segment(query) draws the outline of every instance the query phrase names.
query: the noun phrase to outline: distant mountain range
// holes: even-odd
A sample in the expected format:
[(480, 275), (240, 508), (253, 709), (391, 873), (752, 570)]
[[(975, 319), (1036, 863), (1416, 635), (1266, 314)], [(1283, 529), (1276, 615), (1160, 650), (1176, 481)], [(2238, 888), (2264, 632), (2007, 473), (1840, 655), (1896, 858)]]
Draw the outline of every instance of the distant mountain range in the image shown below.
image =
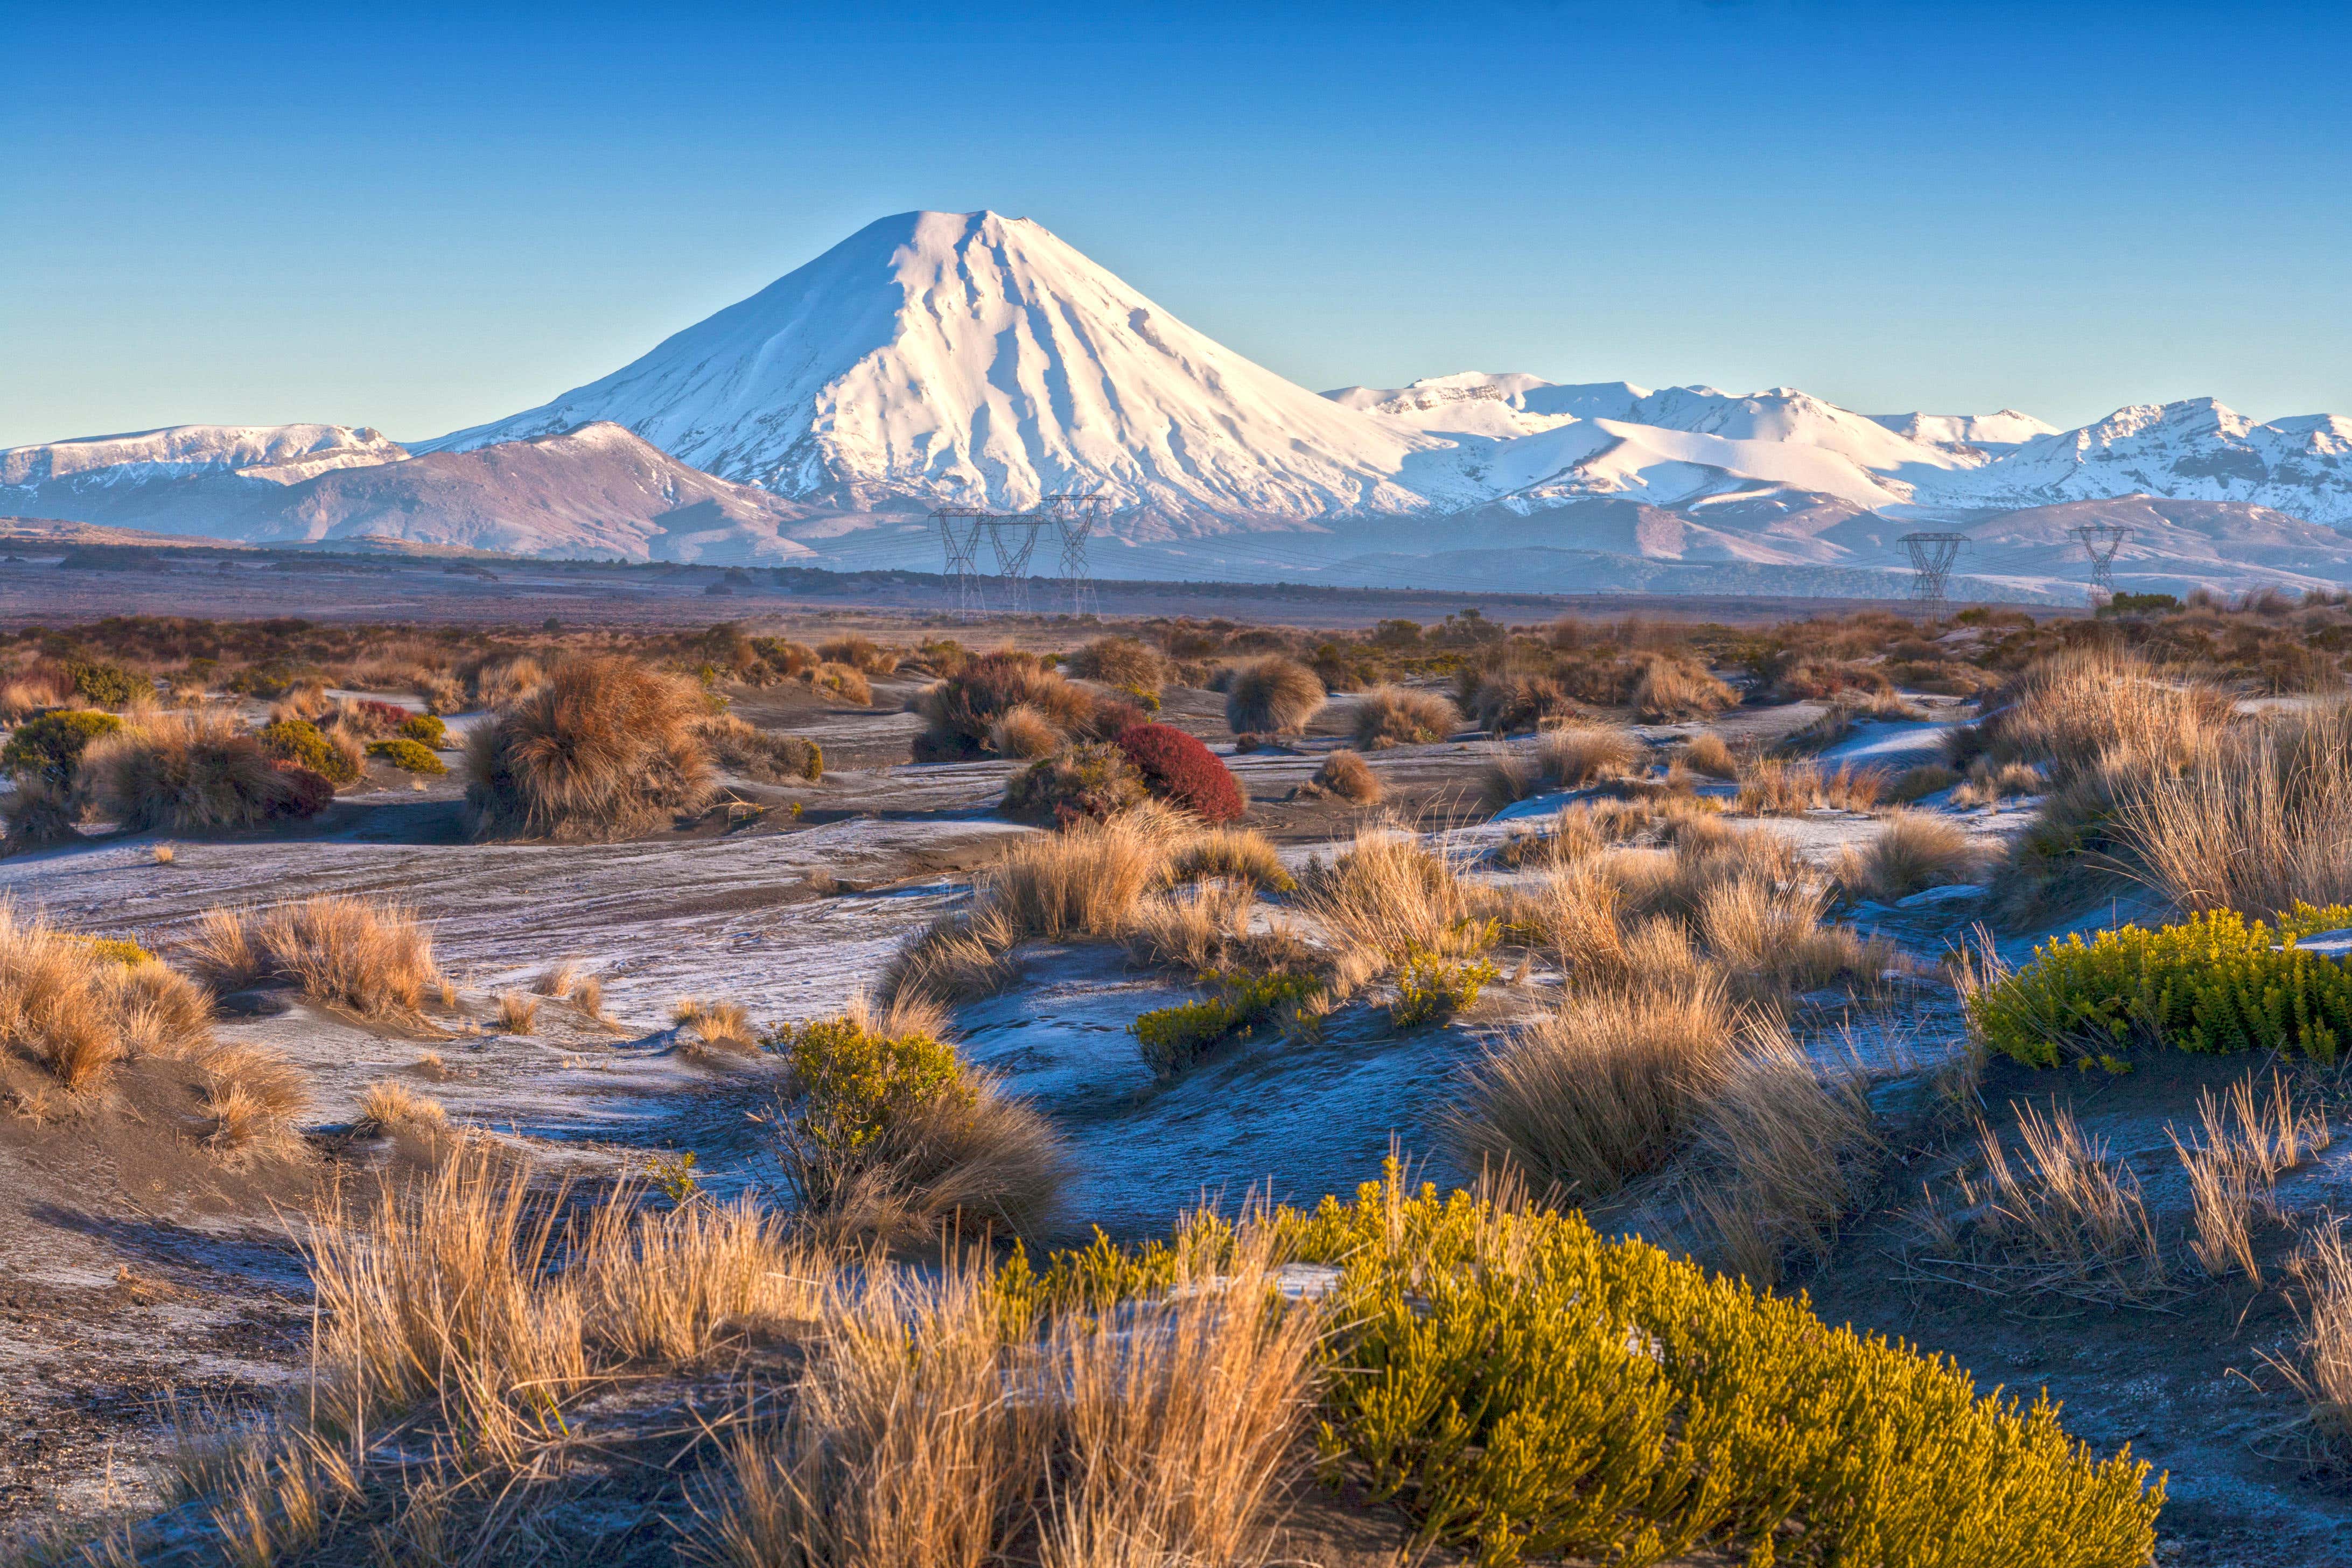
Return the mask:
[(1900, 590), (1901, 534), (1925, 526), (1969, 535), (1960, 567), (1985, 593), (2068, 594), (2088, 573), (2072, 529), (2089, 520), (2128, 524), (2116, 581), (2130, 587), (2351, 582), (2352, 419), (2322, 414), (2259, 425), (2208, 399), (2129, 408), (2066, 432), (2025, 415), (1858, 414), (1788, 387), (1748, 395), (1474, 373), (1315, 395), (1203, 336), (1034, 222), (992, 214), (915, 213), (885, 219), (613, 374), (507, 419), (402, 446), (368, 428), (191, 426), (0, 450), (0, 510), (276, 542), (377, 536), (544, 554), (919, 565), (938, 559), (925, 515), (940, 504), (1019, 510), (1053, 492), (1093, 491), (1116, 508), (1098, 571), (1128, 576), (1271, 576), (1336, 583), (1391, 578), (1416, 558), (1460, 586), (1566, 588), (1630, 578), (1614, 562), (1754, 566), (1771, 578)]

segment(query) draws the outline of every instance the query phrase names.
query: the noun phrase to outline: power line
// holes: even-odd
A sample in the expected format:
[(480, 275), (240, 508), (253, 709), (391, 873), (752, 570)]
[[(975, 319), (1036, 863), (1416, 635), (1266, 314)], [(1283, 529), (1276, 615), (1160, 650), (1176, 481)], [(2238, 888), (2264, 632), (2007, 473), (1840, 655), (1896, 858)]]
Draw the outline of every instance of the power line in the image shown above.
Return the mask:
[(2090, 596), (2094, 604), (2104, 604), (2113, 599), (2114, 593), (2112, 564), (2119, 550), (2130, 539), (2133, 530), (2129, 525), (2111, 522), (2092, 522), (2077, 526), (2070, 531), (2082, 544), (2090, 560), (2092, 575)]
[(1947, 583), (1960, 549), (1969, 542), (1966, 535), (1953, 531), (1916, 531), (1902, 536), (1899, 542), (1906, 547), (1915, 571), (1913, 595), (1936, 618), (1940, 619), (1945, 606)]

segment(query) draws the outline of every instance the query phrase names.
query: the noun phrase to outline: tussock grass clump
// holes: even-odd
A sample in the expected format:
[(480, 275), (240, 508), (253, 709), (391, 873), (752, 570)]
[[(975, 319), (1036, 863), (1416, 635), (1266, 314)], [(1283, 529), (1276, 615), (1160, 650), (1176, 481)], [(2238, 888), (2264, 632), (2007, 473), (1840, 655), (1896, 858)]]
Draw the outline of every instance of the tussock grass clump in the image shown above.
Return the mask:
[(867, 676), (886, 676), (896, 672), (902, 657), (900, 650), (884, 647), (863, 636), (853, 634), (817, 644), (814, 651), (821, 661), (845, 666)]
[(1654, 722), (1670, 722), (1710, 716), (1738, 705), (1738, 694), (1689, 655), (1660, 652), (1644, 658), (1629, 698), (1638, 718)]
[(1832, 771), (1811, 760), (1758, 758), (1742, 776), (1733, 809), (1750, 816), (1799, 815), (1819, 806), (1857, 813), (1872, 812), (1888, 786), (1885, 771), (1844, 763)]
[(1895, 779), (1885, 791), (1885, 798), (1895, 805), (1911, 805), (1961, 784), (1964, 775), (1957, 770), (1939, 763), (1926, 763), (1907, 769)]
[(679, 813), (699, 810), (709, 798), (712, 770), (697, 726), (709, 711), (697, 688), (618, 655), (574, 655), (560, 661), (547, 680), (475, 731), (467, 752), (467, 809), (476, 838), (538, 837), (576, 841), (625, 837), (664, 825)]
[(68, 1094), (89, 1094), (105, 1087), (116, 1064), (135, 1055), (191, 1056), (209, 1046), (210, 1005), (201, 990), (147, 954), (131, 958), (117, 950), (131, 944), (104, 944), (72, 936), (0, 901), (0, 1050), (37, 1065)]
[(804, 672), (803, 678), (815, 692), (843, 702), (862, 707), (871, 706), (874, 698), (871, 684), (866, 672), (854, 665), (824, 660)]
[(818, 782), (824, 774), (824, 756), (819, 743), (801, 736), (761, 730), (732, 715), (713, 715), (698, 721), (694, 730), (714, 763), (725, 769), (759, 783)]
[(1966, 1222), (1938, 1235), (1942, 1221), (1932, 1215), (1927, 1221), (1933, 1251), (1962, 1253), (1990, 1281), (2021, 1293), (2052, 1293), (2112, 1304), (2152, 1300), (2166, 1292), (2171, 1273), (2135, 1175), (2109, 1156), (2104, 1141), (2084, 1132), (2070, 1110), (2055, 1108), (2046, 1115), (2034, 1107), (2012, 1104), (2021, 1146), (2013, 1152), (1990, 1125), (1979, 1124), (1979, 1173), (1958, 1181)]
[(1841, 853), (1834, 876), (1845, 896), (1890, 903), (1934, 886), (1971, 881), (1986, 868), (1989, 857), (1963, 827), (1934, 814), (1900, 809), (1889, 815), (1874, 837), (1864, 847), (1849, 846)]
[(199, 974), (220, 990), (236, 990), (264, 984), (292, 984), (310, 1000), (368, 1016), (416, 1016), (428, 992), (441, 984), (429, 931), (406, 906), (345, 895), (320, 895), (258, 910), (233, 910), (219, 906), (206, 911), (190, 945), (190, 959)]
[(1567, 687), (1552, 674), (1540, 670), (1507, 668), (1475, 676), (1467, 666), (1461, 673), (1466, 685), (1465, 699), (1468, 713), (1480, 728), (1497, 735), (1530, 729), (1574, 715), (1579, 709)]
[(1225, 720), (1234, 734), (1296, 735), (1301, 732), (1326, 703), (1325, 687), (1312, 670), (1296, 660), (1276, 655), (1253, 660), (1235, 669), (1226, 693)]
[(1063, 734), (1040, 710), (1024, 703), (1008, 710), (991, 725), (986, 745), (999, 755), (1030, 761), (1050, 755), (1063, 742)]
[(1695, 772), (1712, 778), (1724, 779), (1735, 778), (1738, 772), (1737, 758), (1721, 735), (1713, 731), (1704, 731), (1691, 739), (1680, 753), (1682, 763)]
[(1571, 724), (1542, 734), (1531, 752), (1497, 746), (1481, 777), (1481, 797), (1489, 809), (1497, 810), (1546, 788), (1578, 789), (1628, 777), (1647, 769), (1648, 749), (1630, 731), (1592, 725)]
[(67, 705), (76, 694), (73, 678), (57, 667), (37, 667), (13, 674), (0, 681), (0, 722), (17, 724), (44, 710)]
[(81, 836), (76, 826), (77, 814), (64, 787), (36, 777), (20, 782), (5, 802), (0, 802), (0, 810), (5, 810), (5, 830), (0, 830), (0, 858), (38, 851), (79, 840)]
[(976, 879), (986, 899), (1001, 911), (1018, 939), (1118, 938), (1142, 895), (1163, 876), (1169, 846), (1150, 828), (1119, 816), (1098, 823), (1078, 823), (1064, 833), (1022, 840)]
[(1756, 1029), (1708, 1095), (1696, 1142), (1708, 1173), (1696, 1186), (1693, 1198), (1726, 1265), (1760, 1289), (1776, 1286), (1789, 1259), (1828, 1258), (1843, 1220), (1864, 1205), (1874, 1184), (1877, 1158), (1884, 1145), (1861, 1074), (1852, 1070), (1822, 1071), (1781, 1029)]
[(778, 1125), (779, 1148), (786, 1174), (804, 1213), (835, 1233), (908, 1241), (936, 1235), (960, 1215), (970, 1225), (1024, 1234), (1052, 1206), (1066, 1161), (1058, 1137), (1036, 1110), (1003, 1093), (992, 1077), (971, 1068), (940, 1030), (945, 1016), (936, 1010), (877, 1013), (862, 1002), (837, 1018), (790, 1026), (772, 1037), (792, 1073), (786, 1116)]
[(2301, 1328), (2289, 1356), (2264, 1358), (2284, 1373), (2306, 1403), (2306, 1417), (2323, 1452), (2335, 1466), (2352, 1461), (2352, 1244), (2348, 1246), (2342, 1223), (2336, 1220), (2311, 1233), (2288, 1265), (2301, 1289), (2296, 1307)]
[(1360, 695), (1354, 709), (1352, 735), (1356, 745), (1367, 751), (1402, 744), (1431, 744), (1444, 741), (1460, 728), (1461, 717), (1451, 702), (1438, 693), (1386, 683), (1372, 687)]
[(1221, 827), (1183, 838), (1170, 860), (1164, 876), (1171, 884), (1210, 878), (1226, 878), (1281, 893), (1293, 890), (1297, 885), (1272, 842), (1255, 830)]
[[(2010, 763), (1995, 766), (1988, 758), (1979, 758), (1971, 763), (1964, 779), (1953, 774), (1946, 782), (1958, 784), (1952, 797), (1952, 805), (1962, 807), (1995, 805), (2008, 798), (2039, 795), (2048, 787), (2039, 770), (2028, 763)], [(1939, 774), (1950, 775), (1950, 769), (1936, 770)]]
[(2227, 695), (2207, 685), (2162, 679), (2138, 655), (2105, 648), (2086, 648), (2065, 652), (2031, 667), (2010, 687), (1988, 700), (1989, 716), (1971, 731), (1961, 731), (1960, 748), (1988, 755), (1997, 762), (2042, 763), (2060, 783), (2096, 767), (2114, 752), (2143, 759), (2150, 768), (2183, 767), (2213, 745), (2228, 721)]
[(2326, 1150), (2333, 1142), (2325, 1110), (2297, 1103), (2284, 1075), (2273, 1071), (2267, 1095), (2258, 1094), (2252, 1076), (2238, 1080), (2224, 1100), (2205, 1089), (2198, 1098), (2201, 1136), (2185, 1144), (2175, 1129), (2167, 1129), (2183, 1164), (2190, 1186), (2194, 1233), (2191, 1248), (2207, 1275), (2219, 1279), (2238, 1269), (2259, 1288), (2263, 1275), (2252, 1244), (2252, 1227), (2259, 1211), (2274, 1213), (2276, 1176), (2301, 1164), (2306, 1154)]
[(537, 659), (529, 656), (495, 657), (475, 663), (459, 677), (476, 706), (492, 710), (503, 709), (534, 693), (548, 679), (546, 671)]
[(1072, 676), (1158, 696), (1173, 677), (1172, 664), (1162, 653), (1133, 638), (1113, 636), (1097, 638), (1071, 653), (1064, 666)]
[(2352, 903), (2352, 858), (2344, 852), (2352, 840), (2352, 701), (2338, 699), (2221, 737), (2181, 770), (2145, 772), (2124, 791), (2113, 824), (2118, 848), (2147, 881), (2179, 907), (2199, 910), (2226, 909), (2267, 915), (2298, 902)]
[(419, 1094), (394, 1079), (382, 1079), (370, 1084), (362, 1095), (359, 1104), (359, 1123), (364, 1127), (384, 1132), (432, 1133), (448, 1126), (446, 1109), (429, 1097)]
[(673, 1005), (671, 1016), (674, 1027), (690, 1032), (693, 1042), (704, 1047), (742, 1054), (755, 1053), (761, 1044), (745, 1008), (739, 1004), (683, 997)]
[(499, 1026), (504, 1033), (527, 1037), (535, 1032), (539, 998), (526, 993), (510, 990), (499, 994), (496, 1013)]
[(1377, 775), (1367, 762), (1354, 751), (1341, 750), (1328, 753), (1309, 782), (1318, 789), (1360, 805), (1376, 805), (1382, 796), (1382, 788)]
[(78, 786), (100, 813), (133, 831), (157, 829), (183, 833), (252, 827), (272, 820), (313, 815), (333, 796), (330, 784), (323, 797), (304, 784), (304, 771), (278, 768), (254, 735), (226, 712), (211, 709), (152, 714), (132, 719), (120, 731), (95, 738), (83, 752)]
[(1485, 892), (1463, 876), (1460, 865), (1406, 833), (1378, 829), (1360, 832), (1333, 864), (1303, 882), (1298, 905), (1327, 931), (1335, 953), (1336, 990), (1341, 994), (1417, 957), (1475, 959), (1494, 945), (1499, 934)]
[(1696, 1111), (1731, 1064), (1737, 1019), (1720, 985), (1696, 978), (1672, 988), (1645, 984), (1580, 993), (1485, 1052), (1466, 1074), (1463, 1097), (1441, 1125), (1463, 1163), (1516, 1170), (1539, 1193), (1555, 1189), (1567, 1203), (1606, 1197), (1633, 1177), (1660, 1167), (1686, 1137)]
[(940, 916), (896, 949), (877, 978), (875, 995), (885, 1005), (921, 999), (954, 1005), (992, 994), (1008, 984), (1018, 971), (1011, 952), (1023, 938), (1003, 908), (981, 896), (971, 909)]

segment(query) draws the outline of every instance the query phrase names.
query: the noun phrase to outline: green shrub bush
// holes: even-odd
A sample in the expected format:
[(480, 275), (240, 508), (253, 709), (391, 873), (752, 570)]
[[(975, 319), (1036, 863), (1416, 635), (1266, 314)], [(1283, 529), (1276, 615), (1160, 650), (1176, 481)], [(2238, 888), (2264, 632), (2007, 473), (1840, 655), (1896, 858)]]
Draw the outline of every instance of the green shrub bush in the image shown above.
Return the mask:
[(258, 731), (258, 738), (265, 752), (277, 762), (302, 768), (320, 775), (339, 787), (355, 782), (359, 773), (348, 756), (309, 721), (289, 719), (272, 721)]
[(887, 1136), (908, 1114), (942, 1100), (970, 1100), (973, 1093), (953, 1046), (919, 1033), (891, 1037), (845, 1016), (784, 1026), (764, 1043), (786, 1056), (798, 1092), (797, 1133), (814, 1149), (836, 1156), (853, 1153)]
[(1444, 1018), (1473, 1004), (1482, 988), (1497, 978), (1499, 972), (1492, 961), (1457, 959), (1416, 948), (1409, 950), (1399, 968), (1397, 976), (1398, 998), (1391, 1006), (1391, 1023), (1405, 1028)]
[(413, 773), (433, 775), (446, 774), (447, 767), (427, 746), (413, 739), (400, 737), (374, 741), (368, 745), (369, 755), (381, 758), (395, 767)]
[(78, 692), (84, 700), (101, 707), (119, 708), (130, 704), (142, 691), (152, 695), (152, 683), (120, 665), (104, 661), (68, 660), (63, 667)]
[(446, 739), (446, 725), (437, 714), (421, 713), (409, 716), (399, 726), (398, 736), (424, 746), (437, 749), (441, 748)]
[(89, 710), (67, 710), (41, 714), (16, 727), (0, 752), (0, 771), (31, 781), (43, 782), (62, 789), (68, 786), (84, 750), (92, 739), (121, 730), (123, 721), (115, 715)]
[(2352, 927), (2352, 907), (2296, 905), (2274, 928), (2226, 910), (2152, 931), (2133, 925), (2099, 932), (2088, 943), (2078, 934), (2043, 943), (2028, 964), (1974, 993), (1969, 1001), (1969, 1020), (1988, 1046), (2030, 1066), (2045, 1067), (2095, 1058), (2132, 1042), (2219, 1053), (2260, 1049), (2297, 1052), (2330, 1065), (2352, 1028), (2352, 963), (2302, 951), (2293, 941), (2314, 932)]
[[(1923, 1568), (2034, 1563), (2057, 1568), (2141, 1568), (2149, 1559), (2165, 1486), (2126, 1449), (2104, 1459), (2066, 1436), (2053, 1405), (1978, 1394), (1969, 1376), (1948, 1361), (1822, 1322), (1803, 1297), (1775, 1298), (1634, 1240), (1604, 1240), (1581, 1217), (1409, 1187), (1394, 1162), (1384, 1179), (1307, 1214), (1284, 1206), (1244, 1222), (1275, 1227), (1278, 1258), (1337, 1265), (1318, 1434), (1326, 1478), (1402, 1508), (1425, 1545), (1444, 1542), (1495, 1568), (1537, 1554), (1643, 1564), (1697, 1552), (1744, 1555), (1750, 1563), (1832, 1562)], [(1008, 1323), (1032, 1322), (1045, 1306), (1097, 1309), (1166, 1287), (1185, 1250), (1232, 1245), (1232, 1226), (1198, 1215), (1169, 1244), (1126, 1250), (1107, 1242), (1054, 1255), (1041, 1272), (1016, 1251), (996, 1278)]]
[(1139, 1016), (1129, 1026), (1144, 1060), (1159, 1077), (1170, 1077), (1195, 1063), (1214, 1046), (1230, 1037), (1246, 1037), (1259, 1025), (1310, 998), (1323, 988), (1319, 979), (1298, 973), (1233, 974), (1214, 972), (1199, 976), (1201, 984), (1215, 987), (1218, 994), (1202, 1001), (1153, 1010)]

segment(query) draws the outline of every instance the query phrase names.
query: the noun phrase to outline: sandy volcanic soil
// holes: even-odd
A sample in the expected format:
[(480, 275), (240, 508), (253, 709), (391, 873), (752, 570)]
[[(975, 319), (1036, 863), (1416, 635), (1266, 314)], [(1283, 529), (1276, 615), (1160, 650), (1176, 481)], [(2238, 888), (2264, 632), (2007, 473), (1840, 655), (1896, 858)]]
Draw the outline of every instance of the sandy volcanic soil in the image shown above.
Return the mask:
[[(109, 1512), (152, 1497), (161, 1398), (257, 1404), (299, 1373), (308, 1323), (306, 1281), (290, 1233), (325, 1183), (407, 1157), (350, 1129), (365, 1086), (389, 1077), (444, 1101), (451, 1113), (592, 1173), (617, 1170), (658, 1149), (693, 1149), (708, 1185), (721, 1193), (775, 1181), (757, 1121), (774, 1088), (760, 1061), (716, 1062), (684, 1051), (668, 1013), (678, 997), (730, 998), (765, 1024), (836, 1010), (909, 931), (968, 897), (971, 874), (1022, 832), (992, 811), (1009, 763), (907, 766), (908, 684), (878, 681), (874, 709), (831, 707), (794, 690), (740, 693), (737, 713), (819, 739), (832, 766), (819, 785), (740, 787), (744, 803), (674, 831), (615, 846), (474, 845), (464, 841), (456, 783), (377, 778), (301, 833), (175, 841), (172, 865), (153, 860), (154, 837), (114, 838), (0, 862), (0, 892), (70, 928), (173, 949), (205, 908), (341, 890), (408, 900), (428, 918), (466, 1006), (429, 1034), (391, 1032), (308, 1006), (222, 1022), (220, 1036), (271, 1045), (311, 1079), (310, 1161), (224, 1173), (163, 1147), (131, 1110), (93, 1127), (0, 1125), (0, 1523)], [(1794, 1019), (1809, 1048), (1872, 1064), (1876, 1101), (1910, 1137), (1879, 1195), (1825, 1268), (1801, 1279), (1827, 1317), (1951, 1352), (1985, 1384), (2051, 1390), (2075, 1434), (2104, 1451), (2126, 1442), (2172, 1472), (2165, 1564), (2352, 1562), (2352, 1507), (2301, 1473), (2283, 1427), (2298, 1405), (2260, 1357), (2284, 1353), (2294, 1320), (2280, 1292), (2196, 1282), (2154, 1310), (2010, 1300), (1905, 1266), (1906, 1211), (1962, 1148), (1928, 1127), (1927, 1077), (1951, 1051), (1959, 1027), (1949, 987), (1930, 979), (1872, 1014), (1822, 1000)], [(967, 1052), (1041, 1105), (1071, 1138), (1076, 1167), (1057, 1235), (1150, 1236), (1204, 1195), (1232, 1204), (1252, 1189), (1306, 1201), (1374, 1175), (1393, 1138), (1440, 1182), (1462, 1176), (1433, 1152), (1432, 1120), (1480, 1038), (1557, 995), (1553, 974), (1496, 986), (1456, 1025), (1396, 1033), (1375, 1007), (1344, 1009), (1316, 1046), (1244, 1041), (1171, 1084), (1152, 1081), (1125, 1029), (1137, 1014), (1191, 994), (1181, 975), (1131, 970), (1111, 947), (1026, 947), (1019, 984), (960, 1016)], [(1348, 726), (1342, 696), (1297, 747), (1231, 758), (1258, 826), (1295, 861), (1332, 855), (1360, 825), (1396, 819), (1474, 858), (1569, 798), (1541, 797), (1487, 821), (1475, 788), (1491, 743), (1470, 739), (1374, 754), (1391, 799), (1376, 812), (1291, 795)], [(2246, 1062), (2168, 1057), (2122, 1078), (1992, 1070), (1983, 1101), (1998, 1123), (2014, 1100), (2069, 1102), (2139, 1173), (2160, 1226), (2182, 1230), (2189, 1199), (2163, 1128), (2189, 1120), (2195, 1087), (2242, 1074)], [(604, 978), (610, 1026), (551, 1001), (529, 1037), (499, 1032), (494, 996), (567, 958)], [(1857, 910), (1853, 918), (1931, 961), (1981, 915), (1966, 891)], [(1300, 1560), (1371, 1563), (1389, 1538), (1346, 1510), (1316, 1504), (1302, 1521)], [(1895, 766), (1932, 752), (1947, 721), (1864, 725), (1830, 756)], [(1765, 823), (1820, 862), (1876, 830), (1871, 817), (1823, 811)], [(2282, 1193), (2297, 1210), (2352, 1205), (2352, 1142), (2291, 1177)], [(1214, 694), (1173, 691), (1167, 716), (1229, 748)], [(1717, 727), (1760, 740), (1803, 726), (1817, 709), (1738, 710)], [(2028, 820), (2015, 804), (1953, 816), (1996, 847)], [(1632, 1207), (1601, 1221), (1670, 1237), (1674, 1218)]]

